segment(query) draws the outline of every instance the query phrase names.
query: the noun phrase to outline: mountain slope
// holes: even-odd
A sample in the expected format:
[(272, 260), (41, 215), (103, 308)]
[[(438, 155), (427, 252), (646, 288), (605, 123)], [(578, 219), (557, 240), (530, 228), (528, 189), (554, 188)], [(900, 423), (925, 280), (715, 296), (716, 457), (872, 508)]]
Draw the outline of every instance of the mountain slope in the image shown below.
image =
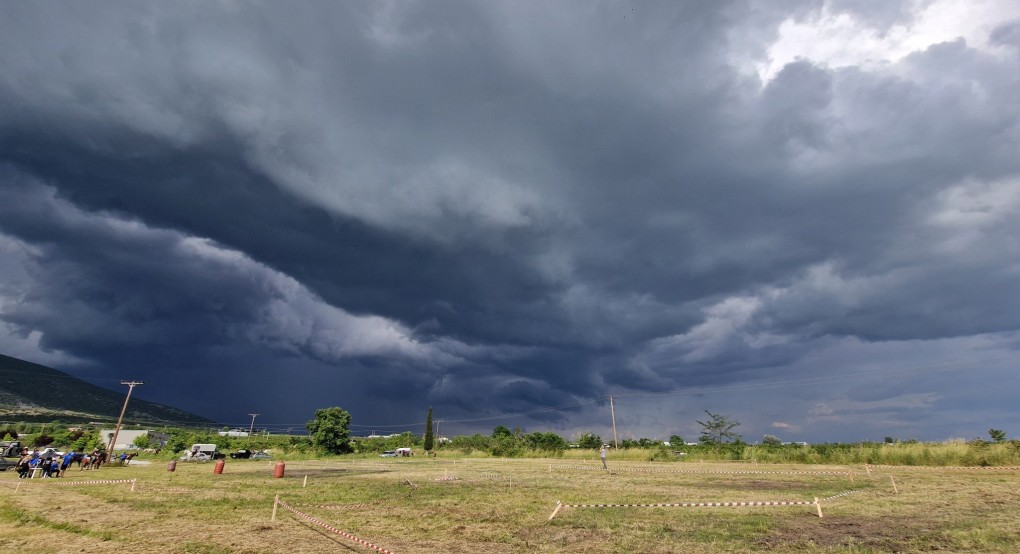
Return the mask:
[[(98, 387), (55, 369), (0, 354), (0, 419), (9, 420), (116, 421), (123, 406), (126, 391), (118, 392)], [(131, 397), (124, 422), (157, 424), (204, 425), (212, 423), (209, 419), (175, 408)]]

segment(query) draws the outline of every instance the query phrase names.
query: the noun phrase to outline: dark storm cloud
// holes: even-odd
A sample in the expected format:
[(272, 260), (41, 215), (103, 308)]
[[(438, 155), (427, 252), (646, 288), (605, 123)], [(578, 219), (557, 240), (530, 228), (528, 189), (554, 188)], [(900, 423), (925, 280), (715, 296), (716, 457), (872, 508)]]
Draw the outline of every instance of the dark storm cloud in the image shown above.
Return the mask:
[[(815, 376), (814, 358), (853, 368), (857, 355), (884, 341), (916, 341), (918, 352), (892, 351), (884, 361), (892, 368), (941, 350), (941, 342), (985, 336), (996, 353), (1015, 349), (1018, 245), (1020, 107), (1015, 100), (1015, 22), (1000, 20), (982, 35), (995, 51), (950, 36), (879, 65), (835, 65), (806, 57), (758, 74), (788, 22), (804, 25), (844, 16), (871, 42), (906, 30), (930, 4), (805, 1), (782, 6), (756, 2), (607, 4), (453, 3), (258, 5), (10, 6), (0, 28), (0, 183), (8, 201), (0, 211), (0, 267), (5, 269), (0, 315), (17, 349), (37, 348), (97, 372), (145, 366), (195, 382), (204, 368), (217, 367), (210, 390), (246, 374), (243, 392), (267, 403), (280, 390), (281, 418), (307, 417), (310, 402), (342, 404), (370, 417), (404, 421), (431, 402), (457, 417), (568, 404), (616, 391), (668, 391)], [(888, 390), (884, 398), (856, 399), (834, 390), (818, 421), (895, 406), (929, 410), (944, 398), (934, 384), (927, 390)], [(576, 429), (600, 407), (540, 415), (559, 429)], [(285, 385), (256, 384), (283, 371), (293, 379)], [(250, 400), (219, 409), (250, 411)], [(811, 427), (777, 417), (780, 426)], [(634, 417), (645, 428), (652, 416)]]

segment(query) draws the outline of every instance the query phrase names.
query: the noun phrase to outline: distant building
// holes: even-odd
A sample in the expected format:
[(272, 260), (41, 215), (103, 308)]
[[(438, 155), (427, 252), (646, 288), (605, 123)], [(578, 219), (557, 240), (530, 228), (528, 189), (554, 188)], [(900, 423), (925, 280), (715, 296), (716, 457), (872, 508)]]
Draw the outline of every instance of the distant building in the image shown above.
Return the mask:
[[(117, 443), (113, 446), (113, 450), (135, 449), (134, 442), (139, 436), (148, 436), (149, 430), (133, 430), (121, 429), (117, 436)], [(114, 437), (115, 429), (103, 429), (99, 431), (103, 444), (109, 444), (109, 441)]]
[(246, 437), (250, 434), (248, 432), (240, 429), (232, 429), (227, 431), (220, 431), (217, 433), (219, 436), (234, 437)]

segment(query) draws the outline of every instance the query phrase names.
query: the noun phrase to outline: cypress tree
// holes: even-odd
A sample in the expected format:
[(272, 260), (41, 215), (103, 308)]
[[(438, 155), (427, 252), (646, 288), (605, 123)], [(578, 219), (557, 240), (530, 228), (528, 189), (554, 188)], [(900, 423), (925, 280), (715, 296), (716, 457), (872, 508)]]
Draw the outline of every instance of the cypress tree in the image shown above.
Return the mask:
[(424, 443), (423, 447), (426, 452), (430, 452), (433, 448), (434, 444), (433, 425), (432, 410), (429, 406), (426, 424), (426, 428), (424, 438)]

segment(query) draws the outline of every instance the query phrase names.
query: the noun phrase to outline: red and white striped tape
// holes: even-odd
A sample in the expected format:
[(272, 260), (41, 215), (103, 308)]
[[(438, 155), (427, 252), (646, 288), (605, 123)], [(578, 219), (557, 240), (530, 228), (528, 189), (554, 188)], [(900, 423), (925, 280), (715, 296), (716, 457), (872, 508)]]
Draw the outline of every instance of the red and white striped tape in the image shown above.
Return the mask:
[(97, 484), (134, 484), (137, 479), (128, 479), (124, 480), (94, 480), (82, 481), (66, 480), (48, 481), (53, 484), (66, 485)]
[(364, 540), (354, 535), (338, 529), (323, 522), (298, 510), (289, 505), (284, 500), (277, 500), (278, 504), (288, 510), (309, 521), (334, 533), (342, 536), (378, 552), (386, 554), (395, 554), (391, 551)]
[(358, 508), (362, 508), (366, 506), (365, 504), (343, 504), (339, 505), (333, 504), (331, 505), (302, 505), (297, 508), (307, 508), (330, 509), (339, 509)]
[(825, 501), (830, 501), (842, 497), (858, 493), (861, 491), (855, 490), (849, 490), (829, 497), (827, 497), (820, 500)]
[[(811, 471), (757, 470), (677, 470), (642, 468), (614, 467), (611, 471), (621, 471), (655, 473), (673, 473), (680, 474), (684, 473), (693, 474), (779, 474), (802, 475), (834, 475), (838, 476), (857, 475), (863, 475), (865, 474), (848, 471)], [(553, 466), (563, 469), (595, 470), (602, 471), (606, 470), (598, 466)]]
[(869, 464), (866, 466), (871, 468), (894, 469), (904, 469), (908, 470), (912, 469), (931, 470), (978, 470), (1001, 471), (1020, 471), (1020, 467), (1010, 466), (921, 466), (899, 465), (881, 465)]
[(672, 503), (627, 504), (562, 504), (563, 507), (576, 508), (608, 508), (663, 507), (746, 507), (769, 506), (790, 506), (815, 505), (817, 502), (813, 501), (757, 501), (735, 502), (694, 502)]

